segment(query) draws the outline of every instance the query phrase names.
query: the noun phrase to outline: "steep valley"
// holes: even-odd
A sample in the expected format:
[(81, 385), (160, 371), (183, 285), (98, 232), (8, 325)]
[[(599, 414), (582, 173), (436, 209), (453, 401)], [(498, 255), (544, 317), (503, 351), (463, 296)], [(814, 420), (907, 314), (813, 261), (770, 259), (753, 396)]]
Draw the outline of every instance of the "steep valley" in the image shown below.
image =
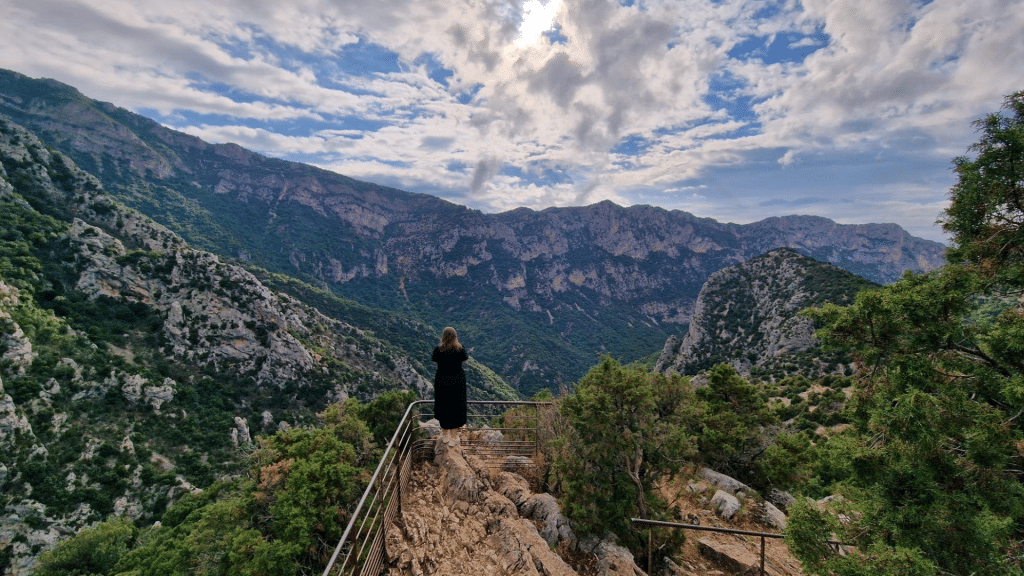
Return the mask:
[[(455, 325), (470, 350), (470, 398), (507, 400), (571, 388), (604, 353), (625, 362), (656, 358), (659, 372), (694, 375), (723, 360), (775, 395), (773, 408), (807, 431), (828, 424), (840, 401), (848, 359), (824, 355), (816, 346), (811, 325), (795, 313), (804, 306), (847, 301), (870, 281), (891, 282), (906, 270), (924, 271), (942, 265), (944, 246), (912, 237), (893, 224), (842, 225), (817, 217), (790, 216), (740, 226), (647, 206), (624, 208), (608, 202), (582, 207), (486, 214), (428, 196), (365, 183), (309, 166), (267, 158), (230, 144), (212, 145), (83, 95), (68, 86), (0, 70), (0, 484), (4, 514), (0, 521), (0, 566), (25, 575), (40, 551), (107, 517), (125, 517), (139, 526), (152, 526), (170, 505), (225, 478), (240, 478), (262, 435), (314, 428), (329, 403), (383, 398), (396, 405), (431, 394), (429, 353), (442, 326)], [(836, 390), (811, 385), (823, 376)]]
[(603, 352), (630, 362), (655, 354), (670, 336), (681, 336), (689, 324), (700, 288), (714, 271), (785, 246), (883, 284), (894, 280), (905, 270), (926, 271), (943, 264), (943, 245), (913, 237), (892, 224), (841, 225), (820, 217), (790, 216), (743, 225), (725, 224), (686, 213), (644, 206), (624, 208), (606, 201), (592, 206), (486, 214), (435, 198), (362, 182), (310, 166), (268, 158), (231, 144), (211, 145), (114, 106), (89, 99), (70, 86), (0, 71), (0, 112), (33, 132), (47, 145), (60, 150), (101, 181), (107, 193), (171, 229), (195, 247), (297, 278), (366, 305), (421, 320), (435, 331), (448, 324), (459, 328), (475, 357), (505, 378), (522, 395), (571, 386)]

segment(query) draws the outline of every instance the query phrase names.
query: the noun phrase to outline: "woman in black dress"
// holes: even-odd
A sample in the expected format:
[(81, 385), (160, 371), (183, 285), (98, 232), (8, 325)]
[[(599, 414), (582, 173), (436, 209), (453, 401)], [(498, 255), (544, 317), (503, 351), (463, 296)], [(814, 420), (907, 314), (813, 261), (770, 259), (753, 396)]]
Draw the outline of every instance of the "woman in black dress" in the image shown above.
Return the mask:
[(435, 413), (442, 429), (441, 440), (453, 447), (457, 439), (452, 430), (465, 426), (467, 419), (466, 379), (462, 364), (469, 358), (463, 346), (459, 343), (456, 332), (452, 327), (446, 327), (443, 331), (439, 346), (435, 347), (432, 354), (432, 361), (437, 363), (434, 385), (435, 397)]

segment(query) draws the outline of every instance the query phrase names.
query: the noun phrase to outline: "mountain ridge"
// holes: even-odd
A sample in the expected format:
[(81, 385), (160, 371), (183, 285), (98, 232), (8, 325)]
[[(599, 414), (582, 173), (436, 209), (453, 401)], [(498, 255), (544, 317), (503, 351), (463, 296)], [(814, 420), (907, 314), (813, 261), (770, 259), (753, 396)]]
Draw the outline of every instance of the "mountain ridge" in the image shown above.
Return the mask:
[(680, 211), (645, 206), (621, 207), (606, 201), (589, 206), (515, 210), (490, 215), (431, 196), (362, 182), (314, 167), (265, 157), (232, 144), (209, 144), (112, 105), (94, 102), (69, 86), (33, 80), (13, 72), (0, 72), (0, 112), (23, 124), (102, 181), (106, 190), (127, 205), (168, 226), (197, 247), (295, 277), (367, 305), (415, 317), (435, 328), (454, 324), (475, 345), (477, 356), (527, 396), (540, 389), (571, 386), (603, 352), (631, 362), (657, 352), (669, 337), (685, 331), (701, 286), (711, 273), (779, 247), (789, 247), (882, 283), (894, 281), (906, 270), (926, 271), (943, 263), (944, 245), (913, 237), (894, 224), (841, 225), (819, 217), (781, 217), (744, 225), (726, 224)]

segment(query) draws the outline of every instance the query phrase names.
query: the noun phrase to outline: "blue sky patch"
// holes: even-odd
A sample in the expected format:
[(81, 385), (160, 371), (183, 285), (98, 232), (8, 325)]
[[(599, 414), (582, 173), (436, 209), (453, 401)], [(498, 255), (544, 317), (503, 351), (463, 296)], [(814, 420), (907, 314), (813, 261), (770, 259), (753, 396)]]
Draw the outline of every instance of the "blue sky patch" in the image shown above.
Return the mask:
[(542, 35), (549, 40), (551, 44), (561, 44), (563, 45), (568, 43), (568, 37), (562, 34), (562, 27), (556, 24), (553, 28), (542, 33)]
[(540, 186), (550, 186), (559, 184), (572, 182), (572, 178), (563, 170), (544, 166), (538, 163), (529, 164), (527, 168), (511, 165), (506, 163), (502, 165), (499, 173), (506, 176), (510, 176), (515, 178), (533, 183)]
[(828, 37), (823, 31), (811, 35), (789, 32), (780, 33), (773, 38), (768, 36), (757, 36), (751, 37), (735, 45), (728, 53), (728, 57), (740, 60), (758, 59), (767, 64), (786, 62), (801, 62), (814, 52), (828, 45)]
[(473, 86), (469, 91), (459, 92), (456, 97), (460, 104), (466, 105), (470, 103), (476, 96), (484, 86), (483, 84), (477, 84)]
[(428, 77), (439, 84), (449, 88), (449, 79), (454, 76), (454, 71), (444, 67), (434, 54), (425, 53), (420, 56), (412, 63), (417, 66), (423, 65), (427, 72)]
[(752, 108), (753, 98), (743, 94), (741, 90), (745, 87), (744, 83), (728, 72), (712, 76), (709, 83), (709, 92), (703, 97), (704, 101), (716, 111), (724, 109), (733, 120), (750, 123), (757, 123), (757, 117)]
[(355, 76), (367, 76), (402, 72), (398, 54), (378, 45), (367, 42), (362, 39), (358, 43), (345, 46), (337, 57), (336, 62), (338, 66), (349, 74)]
[(634, 134), (620, 139), (618, 143), (609, 151), (613, 154), (620, 154), (630, 156), (636, 156), (646, 151), (653, 144), (648, 140), (638, 135)]

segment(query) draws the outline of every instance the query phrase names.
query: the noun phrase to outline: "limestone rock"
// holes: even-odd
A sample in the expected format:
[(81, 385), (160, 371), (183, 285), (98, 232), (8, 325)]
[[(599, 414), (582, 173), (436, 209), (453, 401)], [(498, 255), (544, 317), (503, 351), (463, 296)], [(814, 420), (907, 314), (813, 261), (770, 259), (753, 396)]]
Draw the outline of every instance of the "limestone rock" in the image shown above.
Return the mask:
[[(693, 375), (709, 367), (714, 358), (725, 358), (740, 374), (748, 374), (753, 367), (770, 368), (784, 365), (787, 355), (818, 347), (812, 322), (797, 313), (803, 308), (828, 302), (843, 304), (851, 303), (856, 291), (872, 284), (862, 278), (799, 254), (794, 249), (782, 248), (720, 270), (710, 275), (698, 294), (687, 334), (681, 340), (675, 336), (668, 339), (656, 364), (655, 372)], [(812, 377), (845, 372), (846, 365), (823, 364), (809, 367), (806, 376)], [(838, 290), (833, 287), (846, 283), (851, 287), (847, 290)], [(825, 280), (821, 278), (842, 278), (843, 282)]]
[(701, 554), (726, 568), (732, 574), (739, 576), (755, 576), (760, 574), (760, 556), (751, 552), (741, 544), (733, 542), (722, 542), (709, 537), (699, 539), (698, 548)]
[(25, 367), (31, 364), (35, 356), (31, 344), (18, 324), (12, 320), (10, 315), (5, 309), (18, 305), (20, 292), (16, 287), (7, 285), (0, 279), (0, 350), (4, 350), (0, 356), (0, 360), (11, 362), (17, 372), (24, 373)]
[(243, 445), (248, 445), (252, 444), (252, 441), (247, 423), (245, 419), (235, 415), (234, 420), (235, 428), (238, 434), (238, 442)]
[(710, 504), (713, 509), (717, 511), (720, 516), (726, 519), (731, 519), (741, 507), (739, 500), (734, 496), (719, 489), (712, 498)]
[(700, 472), (701, 477), (711, 486), (717, 489), (738, 497), (746, 497), (754, 492), (750, 487), (735, 479), (724, 474), (719, 473), (708, 468), (703, 468)]
[(0, 441), (3, 441), (16, 432), (22, 432), (31, 433), (32, 429), (30, 423), (23, 413), (18, 411), (11, 396), (5, 394), (0, 397)]
[(581, 548), (595, 555), (597, 562), (597, 576), (648, 576), (636, 564), (633, 555), (624, 547), (608, 540), (598, 540), (591, 538), (581, 544)]
[(786, 529), (787, 523), (787, 519), (786, 514), (781, 511), (770, 502), (766, 501), (761, 503), (762, 509), (762, 514), (761, 521), (768, 526), (783, 531)]
[(569, 525), (569, 521), (561, 513), (559, 505), (552, 495), (545, 493), (543, 494), (535, 494), (522, 504), (520, 511), (523, 517), (537, 521), (541, 527), (540, 534), (550, 546), (557, 546), (560, 541), (565, 541), (570, 548), (574, 548), (576, 544), (574, 534)]
[(540, 576), (576, 576), (576, 572), (549, 548), (548, 544), (530, 523), (503, 518), (488, 524), (489, 540), (498, 552), (502, 567), (506, 572), (518, 574), (536, 574)]
[(484, 485), (464, 457), (460, 449), (453, 449), (444, 444), (435, 457), (435, 462), (443, 471), (441, 482), (445, 496), (450, 500), (460, 500), (472, 503), (482, 500)]
[(796, 501), (795, 497), (788, 492), (773, 488), (768, 491), (766, 499), (783, 511), (787, 511)]
[(495, 483), (495, 490), (510, 500), (517, 508), (525, 504), (532, 494), (528, 482), (522, 477), (516, 474), (505, 471), (500, 474)]
[(519, 470), (532, 465), (532, 463), (529, 458), (521, 456), (510, 456), (506, 457), (502, 466), (503, 471), (515, 472)]
[(434, 418), (420, 424), (420, 428), (425, 432), (428, 438), (435, 439), (441, 434), (441, 428), (438, 420)]

